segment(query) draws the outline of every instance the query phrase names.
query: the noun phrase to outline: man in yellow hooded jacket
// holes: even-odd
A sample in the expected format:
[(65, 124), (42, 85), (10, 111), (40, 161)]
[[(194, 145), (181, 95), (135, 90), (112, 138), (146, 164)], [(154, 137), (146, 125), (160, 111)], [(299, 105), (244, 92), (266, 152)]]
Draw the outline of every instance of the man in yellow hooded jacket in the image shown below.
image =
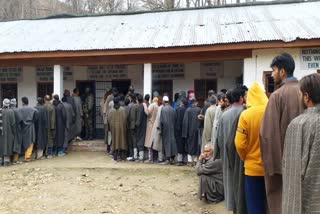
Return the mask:
[(244, 161), (245, 175), (245, 194), (248, 213), (257, 213), (261, 214), (266, 213), (266, 198), (264, 178), (264, 171), (261, 158), (260, 149), (259, 133), (261, 121), (268, 101), (268, 99), (264, 91), (257, 82), (254, 82), (248, 91), (247, 100), (247, 109), (242, 112), (239, 119), (237, 131), (235, 139), (235, 145), (240, 158)]

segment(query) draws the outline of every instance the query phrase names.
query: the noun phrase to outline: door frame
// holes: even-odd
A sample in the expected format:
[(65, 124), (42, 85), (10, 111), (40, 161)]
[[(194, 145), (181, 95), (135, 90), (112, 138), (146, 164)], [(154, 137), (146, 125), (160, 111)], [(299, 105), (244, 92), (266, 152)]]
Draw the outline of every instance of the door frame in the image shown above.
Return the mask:
[(96, 132), (96, 116), (95, 118), (96, 112), (96, 104), (95, 102), (96, 96), (95, 94), (96, 82), (95, 80), (75, 80), (75, 87), (79, 89), (80, 93), (81, 102), (83, 102), (82, 98), (81, 96), (83, 92), (80, 87), (77, 87), (82, 83), (89, 83), (93, 84), (93, 89), (91, 89), (94, 97), (94, 100), (93, 111), (94, 109), (93, 116), (94, 114), (93, 119), (93, 134), (95, 138)]

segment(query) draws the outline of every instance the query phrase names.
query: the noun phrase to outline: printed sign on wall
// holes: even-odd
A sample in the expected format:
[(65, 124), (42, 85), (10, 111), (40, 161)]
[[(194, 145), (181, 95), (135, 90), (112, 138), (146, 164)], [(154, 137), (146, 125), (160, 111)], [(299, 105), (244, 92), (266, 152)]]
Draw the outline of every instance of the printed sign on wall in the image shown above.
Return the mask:
[(96, 80), (103, 81), (117, 79), (128, 79), (128, 66), (126, 65), (98, 65), (94, 66), (88, 66), (88, 72), (87, 70), (88, 79), (91, 80)]
[(73, 71), (72, 67), (66, 66), (64, 67), (63, 68), (63, 77), (64, 81), (72, 81), (74, 80), (73, 75)]
[(224, 67), (223, 62), (209, 62), (205, 63), (201, 63), (200, 66), (200, 75), (201, 79), (213, 79), (222, 78), (224, 75)]
[[(53, 82), (54, 78), (53, 76), (53, 72), (54, 68), (50, 66), (46, 66), (48, 67), (36, 67), (36, 81), (41, 82)], [(66, 66), (64, 67), (63, 68), (63, 80), (66, 81), (73, 81), (73, 72), (72, 67)]]
[(7, 67), (3, 68), (0, 68), (0, 82), (4, 82), (2, 83), (9, 82), (15, 82), (22, 81), (22, 68), (20, 67)]
[(301, 69), (319, 69), (320, 67), (320, 47), (318, 48), (305, 48), (301, 49)]
[(53, 67), (46, 66), (48, 67), (36, 67), (36, 81), (41, 82), (53, 82)]
[(152, 64), (152, 79), (157, 80), (171, 80), (176, 79), (174, 80), (180, 79), (184, 79), (185, 77), (185, 68), (184, 64), (180, 64), (176, 63), (178, 64)]

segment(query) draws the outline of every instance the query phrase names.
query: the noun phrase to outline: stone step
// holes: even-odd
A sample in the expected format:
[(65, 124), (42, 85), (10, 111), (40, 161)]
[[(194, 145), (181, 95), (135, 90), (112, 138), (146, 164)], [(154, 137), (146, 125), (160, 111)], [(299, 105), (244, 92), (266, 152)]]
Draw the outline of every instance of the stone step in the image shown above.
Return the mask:
[(98, 140), (86, 141), (82, 140), (84, 141), (73, 142), (69, 144), (68, 150), (73, 151), (85, 151), (98, 152), (102, 152), (106, 151), (106, 145), (103, 140)]

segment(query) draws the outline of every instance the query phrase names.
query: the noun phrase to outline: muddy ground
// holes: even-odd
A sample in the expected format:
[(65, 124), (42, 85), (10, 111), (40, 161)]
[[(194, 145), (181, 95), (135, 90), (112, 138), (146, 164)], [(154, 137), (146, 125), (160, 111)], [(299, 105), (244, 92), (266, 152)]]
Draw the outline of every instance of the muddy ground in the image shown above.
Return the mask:
[(34, 214), (43, 213), (86, 213), (90, 214), (101, 213), (164, 213), (168, 214), (179, 213), (216, 213), (222, 214), (226, 213), (223, 203), (215, 204), (207, 204), (196, 197), (198, 180), (193, 168), (189, 167), (166, 166), (131, 162), (113, 162), (109, 156), (102, 152), (71, 152), (69, 155), (52, 159), (42, 160), (6, 167), (0, 167), (0, 213)]

